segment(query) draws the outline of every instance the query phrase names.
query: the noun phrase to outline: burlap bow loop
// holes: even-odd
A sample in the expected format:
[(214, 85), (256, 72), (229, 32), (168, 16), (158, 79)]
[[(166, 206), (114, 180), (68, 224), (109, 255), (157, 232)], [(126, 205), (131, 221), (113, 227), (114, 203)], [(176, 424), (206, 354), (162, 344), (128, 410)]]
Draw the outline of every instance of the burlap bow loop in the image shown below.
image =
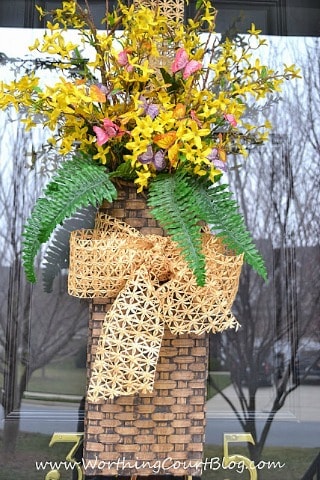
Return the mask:
[(174, 334), (214, 332), (237, 327), (237, 322), (230, 310), (236, 294), (243, 260), (242, 255), (236, 256), (228, 254), (219, 239), (209, 233), (204, 233), (202, 237), (203, 251), (206, 257), (206, 286), (198, 287), (194, 276), (181, 256), (176, 244), (168, 237), (153, 235), (144, 236), (127, 224), (102, 213), (97, 216), (94, 230), (79, 230), (72, 233), (70, 243), (69, 293), (80, 298), (106, 297), (115, 299), (105, 318), (92, 368), (87, 398), (91, 403), (116, 396), (152, 391), (165, 323)]

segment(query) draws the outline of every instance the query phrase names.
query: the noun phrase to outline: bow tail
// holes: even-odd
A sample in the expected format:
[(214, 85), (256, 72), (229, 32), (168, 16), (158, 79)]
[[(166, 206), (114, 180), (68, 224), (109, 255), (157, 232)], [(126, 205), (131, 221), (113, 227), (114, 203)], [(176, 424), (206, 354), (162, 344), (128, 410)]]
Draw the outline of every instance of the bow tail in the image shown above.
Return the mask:
[(143, 265), (136, 272), (133, 278), (127, 282), (125, 286), (119, 294), (105, 317), (92, 367), (87, 395), (88, 401), (94, 403), (121, 395), (130, 395), (140, 392), (145, 393), (152, 392), (164, 329), (164, 322), (159, 313), (159, 301), (156, 294), (156, 290), (146, 269)]

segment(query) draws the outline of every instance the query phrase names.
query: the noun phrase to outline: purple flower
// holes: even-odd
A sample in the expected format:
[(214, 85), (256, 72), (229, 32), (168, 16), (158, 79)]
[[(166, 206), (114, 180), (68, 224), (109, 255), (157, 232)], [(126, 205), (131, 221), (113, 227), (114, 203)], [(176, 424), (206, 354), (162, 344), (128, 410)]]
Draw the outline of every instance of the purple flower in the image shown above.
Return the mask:
[(148, 164), (153, 163), (153, 164), (158, 171), (164, 169), (166, 165), (164, 155), (164, 151), (160, 150), (155, 153), (154, 153), (151, 145), (149, 145), (146, 152), (138, 156), (138, 161), (143, 164)]
[(151, 103), (149, 104), (144, 96), (140, 96), (140, 101), (141, 101), (143, 105), (142, 105), (144, 110), (144, 114), (150, 116), (152, 120), (159, 114), (159, 107), (157, 104)]
[(227, 172), (227, 167), (226, 163), (221, 160), (217, 160), (219, 159), (213, 161), (214, 166), (220, 170), (225, 171), (223, 172)]
[(225, 162), (220, 159), (219, 151), (217, 148), (213, 148), (209, 155), (208, 154), (207, 159), (211, 161), (214, 166), (220, 170), (224, 171), (225, 173), (227, 170), (227, 166)]
[(213, 163), (214, 161), (219, 159), (219, 153), (217, 148), (213, 148), (210, 153), (207, 157), (208, 161), (209, 160)]
[(104, 85), (100, 83), (98, 83), (96, 84), (98, 88), (99, 88), (101, 92), (107, 96), (110, 92), (110, 89), (109, 89)]

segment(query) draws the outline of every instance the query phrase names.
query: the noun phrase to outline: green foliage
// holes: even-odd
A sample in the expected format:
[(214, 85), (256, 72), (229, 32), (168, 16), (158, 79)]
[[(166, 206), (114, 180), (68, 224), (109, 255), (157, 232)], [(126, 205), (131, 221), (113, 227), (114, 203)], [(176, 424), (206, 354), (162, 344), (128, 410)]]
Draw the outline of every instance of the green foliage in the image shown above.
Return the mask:
[(88, 206), (76, 212), (72, 217), (65, 220), (63, 224), (56, 229), (45, 251), (43, 261), (42, 280), (44, 291), (48, 293), (52, 293), (53, 282), (55, 278), (63, 269), (67, 269), (69, 266), (69, 244), (71, 232), (82, 228), (89, 229), (94, 228), (94, 221), (97, 210), (97, 208), (92, 206)]
[(110, 171), (109, 177), (112, 178), (120, 178), (124, 180), (132, 181), (136, 178), (137, 178), (136, 172), (132, 169), (131, 164), (130, 162), (126, 162), (120, 164), (115, 171), (111, 172)]
[[(195, 180), (184, 172), (177, 172), (173, 175), (168, 173), (160, 174), (151, 182), (148, 195), (148, 204), (151, 208), (154, 217), (180, 247), (182, 254), (195, 275), (198, 285), (205, 285), (205, 258), (201, 250), (201, 221), (209, 224), (211, 228), (235, 254), (244, 254), (244, 259), (265, 279), (266, 271), (263, 259), (256, 248), (246, 227), (242, 216), (226, 185), (213, 186), (206, 180)], [(45, 258), (45, 266), (44, 284), (46, 290), (50, 292), (53, 279), (59, 269), (68, 264), (66, 248), (71, 230), (79, 228), (77, 221), (82, 221), (79, 210), (90, 205), (95, 207), (105, 200), (112, 202), (117, 196), (116, 189), (110, 178), (120, 172), (107, 174), (104, 167), (82, 156), (77, 156), (71, 160), (63, 163), (38, 200), (25, 226), (23, 248), (23, 263), (28, 281), (35, 282), (34, 260), (42, 244), (48, 241), (53, 231), (69, 217), (75, 217), (57, 231), (57, 236), (50, 245)]]
[(247, 228), (243, 217), (239, 212), (239, 208), (237, 202), (232, 199), (232, 194), (228, 189), (228, 185), (219, 185), (209, 187), (209, 182), (197, 182), (190, 178), (190, 184), (192, 184), (195, 193), (193, 201), (197, 204), (197, 208), (200, 218), (208, 224), (213, 232), (218, 236), (222, 238), (223, 242), (236, 254), (244, 254), (244, 261), (253, 267), (262, 278), (267, 279), (267, 274), (265, 264), (263, 259), (256, 247), (250, 233)]
[(198, 224), (199, 217), (193, 197), (193, 191), (186, 175), (177, 172), (175, 175), (166, 174), (158, 175), (150, 185), (148, 196), (148, 204), (152, 210), (152, 214), (155, 218), (179, 246), (185, 258), (196, 277), (199, 285), (204, 285), (205, 281), (205, 260), (204, 256), (201, 252), (201, 230)]
[(178, 244), (185, 258), (196, 277), (198, 285), (205, 285), (205, 259), (201, 251), (201, 232), (200, 221), (207, 223), (217, 236), (221, 237), (226, 245), (236, 254), (244, 254), (244, 258), (262, 277), (266, 279), (266, 271), (263, 259), (256, 248), (239, 211), (237, 203), (233, 200), (227, 185), (221, 185), (209, 188), (211, 184), (205, 180), (201, 181), (195, 180), (184, 173), (179, 172), (174, 175), (167, 174), (159, 175), (150, 185), (148, 204), (151, 208), (154, 216), (168, 233)]
[(175, 75), (172, 75), (167, 72), (164, 68), (160, 68), (160, 71), (162, 75), (163, 80), (165, 81), (167, 86), (167, 90), (169, 93), (173, 93), (178, 91), (181, 86), (183, 87), (183, 83), (181, 83), (181, 80), (176, 80)]
[(83, 207), (90, 205), (95, 206), (101, 204), (104, 199), (111, 202), (116, 198), (117, 192), (104, 167), (79, 154), (69, 161), (64, 162), (45, 189), (42, 196), (37, 201), (31, 214), (26, 223), (24, 230), (23, 253), (23, 263), (26, 275), (30, 282), (36, 282), (36, 277), (34, 267), (34, 260), (42, 244), (48, 241), (52, 233), (58, 225), (63, 223), (66, 218), (70, 217)]

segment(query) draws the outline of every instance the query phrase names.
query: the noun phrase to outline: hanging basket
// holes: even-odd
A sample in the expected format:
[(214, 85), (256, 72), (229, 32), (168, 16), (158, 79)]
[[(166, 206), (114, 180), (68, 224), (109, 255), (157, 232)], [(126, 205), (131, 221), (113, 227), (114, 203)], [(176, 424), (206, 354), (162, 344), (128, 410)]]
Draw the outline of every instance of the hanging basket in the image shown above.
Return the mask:
[[(166, 328), (156, 369), (153, 392), (118, 397), (101, 401), (97, 404), (87, 402), (85, 420), (84, 459), (86, 464), (92, 466), (85, 471), (87, 475), (122, 475), (126, 476), (139, 475), (200, 475), (205, 432), (205, 412), (208, 348), (208, 333), (198, 336), (194, 334), (175, 336)], [(105, 305), (97, 300), (93, 301), (91, 316), (92, 335), (89, 350), (89, 367), (88, 374), (90, 378), (90, 366), (95, 360), (95, 348), (99, 340), (102, 312)]]
[[(207, 233), (203, 234), (203, 245), (206, 252), (216, 252), (208, 263), (208, 285), (199, 288), (175, 245), (157, 224), (148, 211), (145, 197), (137, 193), (134, 185), (125, 184), (116, 201), (111, 205), (104, 205), (97, 216), (95, 229), (74, 232), (71, 239), (69, 293), (79, 297), (92, 298), (90, 313), (88, 350), (88, 387), (85, 418), (84, 458), (87, 475), (200, 475), (205, 431), (205, 411), (209, 331), (219, 331), (238, 325), (230, 310), (237, 289), (243, 257), (230, 255), (219, 241)], [(211, 300), (215, 291), (215, 303)]]

